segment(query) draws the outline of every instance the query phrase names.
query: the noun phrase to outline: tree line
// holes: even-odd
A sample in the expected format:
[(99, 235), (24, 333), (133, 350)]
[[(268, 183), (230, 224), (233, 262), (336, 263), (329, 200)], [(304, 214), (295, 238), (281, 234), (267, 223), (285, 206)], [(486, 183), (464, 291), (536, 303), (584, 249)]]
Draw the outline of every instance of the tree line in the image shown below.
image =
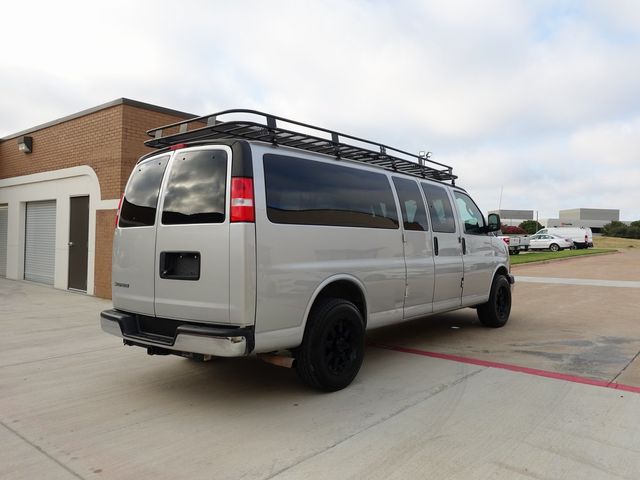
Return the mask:
[(619, 221), (613, 221), (603, 226), (602, 230), (602, 234), (606, 236), (615, 237), (629, 238), (640, 239), (640, 220), (632, 222), (628, 225)]

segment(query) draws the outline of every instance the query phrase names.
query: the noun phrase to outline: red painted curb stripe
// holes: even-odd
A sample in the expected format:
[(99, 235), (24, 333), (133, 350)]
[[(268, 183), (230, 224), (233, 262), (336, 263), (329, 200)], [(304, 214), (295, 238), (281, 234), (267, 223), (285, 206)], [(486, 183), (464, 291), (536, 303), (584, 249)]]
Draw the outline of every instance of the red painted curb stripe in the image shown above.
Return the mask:
[(394, 351), (447, 360), (486, 367), (506, 370), (521, 373), (571, 382), (620, 390), (636, 393), (640, 393), (640, 387), (593, 379), (526, 367), (471, 358), (448, 354), (403, 347), (376, 343), (372, 343), (369, 345), (376, 347)]

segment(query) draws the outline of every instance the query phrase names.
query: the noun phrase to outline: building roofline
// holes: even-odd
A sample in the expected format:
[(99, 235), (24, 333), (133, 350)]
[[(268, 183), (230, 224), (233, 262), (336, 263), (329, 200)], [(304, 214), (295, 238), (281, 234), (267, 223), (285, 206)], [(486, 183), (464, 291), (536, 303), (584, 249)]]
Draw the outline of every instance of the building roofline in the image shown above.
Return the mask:
[(184, 117), (185, 119), (198, 117), (197, 115), (167, 108), (126, 98), (121, 98), (63, 117), (5, 136), (0, 138), (0, 142), (10, 140), (56, 125), (88, 115), (92, 114), (99, 111), (116, 106), (122, 105), (126, 105), (166, 114)]

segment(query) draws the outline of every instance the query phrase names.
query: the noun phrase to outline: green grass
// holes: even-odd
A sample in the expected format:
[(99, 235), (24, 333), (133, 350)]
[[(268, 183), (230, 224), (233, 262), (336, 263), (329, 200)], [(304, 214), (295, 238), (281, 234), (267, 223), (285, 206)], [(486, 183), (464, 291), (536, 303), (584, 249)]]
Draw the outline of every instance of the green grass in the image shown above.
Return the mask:
[(522, 253), (518, 255), (511, 255), (511, 264), (515, 265), (534, 262), (548, 261), (572, 257), (590, 255), (594, 255), (618, 251), (616, 249), (606, 248), (589, 248), (591, 249), (577, 250), (566, 250), (555, 252), (549, 252), (545, 251), (539, 252)]
[(593, 239), (595, 248), (610, 248), (621, 249), (640, 248), (640, 239), (629, 239), (616, 237), (594, 236)]

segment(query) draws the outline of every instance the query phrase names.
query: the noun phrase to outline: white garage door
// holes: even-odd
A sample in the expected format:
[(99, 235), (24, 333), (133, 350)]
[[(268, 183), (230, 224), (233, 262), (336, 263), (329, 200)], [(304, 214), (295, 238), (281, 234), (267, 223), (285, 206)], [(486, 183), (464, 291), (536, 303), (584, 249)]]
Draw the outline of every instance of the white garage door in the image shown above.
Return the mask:
[(24, 279), (32, 281), (53, 285), (54, 281), (55, 259), (56, 201), (43, 201), (41, 202), (29, 202), (26, 206), (25, 256)]
[(7, 247), (8, 217), (8, 209), (7, 205), (0, 205), (0, 277), (6, 277), (6, 269)]

